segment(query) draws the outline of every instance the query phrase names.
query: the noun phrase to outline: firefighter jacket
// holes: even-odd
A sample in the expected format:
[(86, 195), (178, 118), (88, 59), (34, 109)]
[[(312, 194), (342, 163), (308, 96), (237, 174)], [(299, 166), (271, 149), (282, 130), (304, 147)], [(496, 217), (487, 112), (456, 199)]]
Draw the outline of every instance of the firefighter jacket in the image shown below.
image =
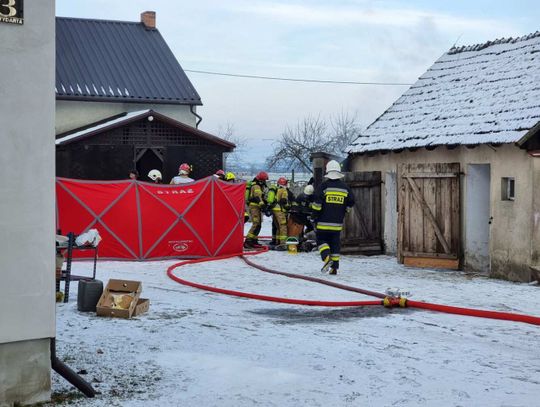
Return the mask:
[(248, 203), (250, 207), (258, 207), (262, 208), (265, 205), (263, 185), (257, 182), (253, 182), (249, 188), (248, 199)]
[(314, 193), (314, 201), (312, 205), (313, 213), (317, 223), (316, 230), (335, 231), (342, 231), (343, 220), (347, 211), (354, 206), (354, 197), (349, 187), (340, 179), (335, 180), (329, 179), (321, 184)]

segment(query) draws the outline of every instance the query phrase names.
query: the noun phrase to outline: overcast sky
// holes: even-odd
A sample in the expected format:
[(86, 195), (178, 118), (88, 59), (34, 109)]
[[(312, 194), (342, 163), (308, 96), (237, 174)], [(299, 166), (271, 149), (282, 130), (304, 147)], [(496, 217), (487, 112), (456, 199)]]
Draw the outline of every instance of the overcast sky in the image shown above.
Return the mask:
[[(430, 1), (296, 0), (276, 1), (238, 0), (113, 0), (57, 0), (57, 15), (75, 17), (138, 21), (141, 11), (156, 10), (158, 28), (184, 69), (212, 71), (239, 74), (343, 81), (412, 83), (453, 45), (468, 45), (498, 38), (523, 35), (540, 30), (540, 8), (535, 1), (477, 0)], [(237, 135), (248, 140), (248, 151), (244, 155), (246, 161), (262, 162), (271, 149), (272, 141), (278, 139), (285, 128), (310, 115), (325, 118), (344, 112), (357, 113), (362, 125), (367, 126), (406, 90), (407, 86), (372, 86), (288, 82), (215, 76), (186, 72), (205, 104), (197, 110), (203, 118), (200, 128), (216, 135), (229, 124), (233, 125)]]

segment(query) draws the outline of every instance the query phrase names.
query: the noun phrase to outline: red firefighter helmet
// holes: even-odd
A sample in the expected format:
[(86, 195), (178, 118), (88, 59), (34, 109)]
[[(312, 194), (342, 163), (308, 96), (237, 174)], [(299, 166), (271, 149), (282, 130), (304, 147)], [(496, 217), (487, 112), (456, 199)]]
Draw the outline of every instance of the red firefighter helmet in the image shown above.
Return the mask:
[(260, 171), (256, 176), (255, 178), (260, 181), (267, 181), (269, 179), (268, 174), (264, 171)]
[(182, 174), (190, 174), (188, 173), (192, 170), (191, 169), (190, 165), (186, 163), (182, 163), (179, 167), (179, 173)]
[(277, 185), (282, 186), (287, 186), (288, 180), (284, 177), (280, 177), (277, 181)]

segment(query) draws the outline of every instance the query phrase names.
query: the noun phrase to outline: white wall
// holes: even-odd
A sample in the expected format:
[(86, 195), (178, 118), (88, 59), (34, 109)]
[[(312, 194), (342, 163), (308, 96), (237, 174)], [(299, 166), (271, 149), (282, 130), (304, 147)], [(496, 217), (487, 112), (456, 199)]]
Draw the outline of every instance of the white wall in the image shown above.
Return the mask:
[(2, 171), (0, 178), (0, 343), (55, 337), (54, 266), (55, 223), (54, 198), (55, 151), (54, 136), (55, 23), (54, 19), (55, 7), (54, 0), (26, 0), (24, 4), (24, 25), (0, 23), (0, 159)]
[(195, 128), (196, 122), (196, 117), (190, 110), (190, 106), (186, 105), (149, 104), (143, 103), (108, 103), (59, 100), (56, 103), (56, 135), (106, 118), (120, 113), (151, 109)]

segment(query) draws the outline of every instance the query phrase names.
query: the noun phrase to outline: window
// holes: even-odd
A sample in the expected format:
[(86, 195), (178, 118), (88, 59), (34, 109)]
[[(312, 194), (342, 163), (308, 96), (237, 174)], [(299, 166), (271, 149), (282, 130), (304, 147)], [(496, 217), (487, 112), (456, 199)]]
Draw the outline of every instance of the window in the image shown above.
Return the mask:
[(512, 177), (504, 177), (503, 176), (501, 185), (502, 199), (504, 201), (514, 201), (515, 199), (515, 179)]

